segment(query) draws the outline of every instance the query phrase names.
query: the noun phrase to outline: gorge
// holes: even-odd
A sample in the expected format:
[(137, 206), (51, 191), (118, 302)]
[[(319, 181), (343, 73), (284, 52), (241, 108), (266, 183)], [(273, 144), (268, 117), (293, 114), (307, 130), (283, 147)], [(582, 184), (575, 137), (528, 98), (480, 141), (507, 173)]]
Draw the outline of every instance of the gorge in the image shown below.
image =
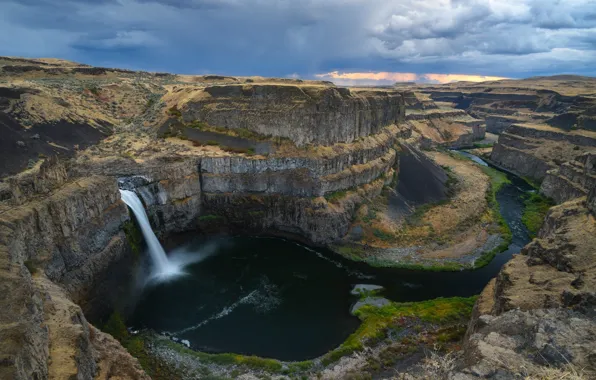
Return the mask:
[[(2, 58), (0, 62), (3, 145), (0, 190), (0, 287), (7, 296), (0, 300), (0, 378), (136, 378), (360, 378), (428, 378), (433, 358), (458, 358), (435, 378), (469, 379), (538, 376), (544, 367), (564, 370), (570, 362), (589, 375), (594, 373), (594, 323), (595, 144), (591, 134), (592, 94), (543, 95), (533, 82), (518, 84), (539, 95), (509, 96), (505, 81), (497, 95), (449, 87), (341, 88), (327, 82), (252, 77), (190, 76), (99, 68), (76, 64)], [(553, 120), (550, 126), (514, 124), (501, 131), (494, 148), (483, 145), (489, 114), (506, 111), (534, 120)], [(486, 167), (448, 150), (467, 148), (491, 164)], [(556, 127), (567, 113), (576, 120), (573, 129)]]

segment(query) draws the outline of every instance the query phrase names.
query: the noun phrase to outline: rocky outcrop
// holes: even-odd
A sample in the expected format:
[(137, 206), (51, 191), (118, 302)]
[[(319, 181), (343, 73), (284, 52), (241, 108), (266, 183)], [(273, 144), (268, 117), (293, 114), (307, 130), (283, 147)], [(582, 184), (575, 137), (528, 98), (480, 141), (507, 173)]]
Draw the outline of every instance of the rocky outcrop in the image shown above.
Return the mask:
[(324, 245), (337, 240), (344, 236), (347, 232), (353, 219), (357, 206), (366, 199), (374, 198), (380, 194), (384, 185), (384, 180), (379, 180), (351, 190), (333, 202), (328, 202), (325, 198), (293, 197), (278, 195), (264, 195), (221, 193), (208, 193), (204, 195), (204, 208), (207, 215), (219, 216), (214, 220), (210, 220), (202, 227), (208, 230), (215, 224), (223, 227), (224, 231), (263, 233), (271, 235), (289, 236), (299, 240), (304, 240), (311, 244)]
[(419, 135), (419, 142), (423, 147), (440, 146), (454, 148), (472, 147), (475, 141), (482, 140), (485, 136), (486, 129), (481, 120), (475, 119), (469, 115), (464, 110), (448, 107), (443, 105), (440, 107), (425, 94), (419, 93), (405, 92), (404, 96), (406, 103), (406, 119), (412, 127), (415, 134)]
[(120, 157), (91, 162), (79, 162), (75, 168), (77, 175), (84, 176), (102, 174), (118, 180), (119, 186), (126, 189), (135, 190), (143, 202), (152, 225), (157, 233), (163, 235), (190, 230), (196, 227), (196, 220), (201, 211), (201, 183), (199, 175), (200, 160), (196, 157), (185, 157), (174, 153), (167, 155), (160, 155), (154, 158), (139, 163), (131, 159), (125, 159)]
[(545, 365), (553, 371), (570, 366), (589, 377), (596, 374), (595, 338), (596, 332), (596, 268), (593, 259), (596, 242), (596, 219), (586, 206), (586, 198), (580, 198), (552, 208), (537, 238), (525, 247), (519, 255), (505, 265), (497, 277), (484, 291), (476, 304), (474, 317), (470, 324), (467, 335), (464, 369), (453, 378), (460, 379), (487, 378), (492, 379), (544, 375)]
[(556, 169), (548, 171), (540, 189), (541, 193), (553, 199), (558, 203), (562, 203), (569, 200), (580, 197), (587, 196), (590, 190), (596, 188), (596, 152), (592, 153), (586, 153), (575, 158), (574, 160), (564, 163)]
[[(126, 373), (129, 378), (146, 378), (136, 361), (109, 337), (95, 329), (87, 322), (80, 307), (73, 302), (80, 303), (88, 315), (111, 309), (118, 296), (105, 280), (115, 275), (114, 269), (130, 267), (125, 261), (130, 257), (130, 249), (121, 227), (123, 222), (129, 219), (127, 208), (120, 200), (115, 178), (96, 176), (84, 178), (71, 177), (66, 164), (50, 161), (38, 171), (10, 179), (4, 187), (0, 216), (0, 288), (6, 293), (0, 302), (0, 334), (3, 343), (0, 347), (0, 377), (19, 379), (67, 378), (90, 379), (102, 373)], [(104, 351), (111, 344), (112, 350)]]
[(490, 159), (496, 164), (519, 175), (526, 177), (541, 183), (549, 170), (556, 169), (562, 164), (573, 160), (583, 152), (596, 152), (596, 133), (580, 130), (567, 132), (545, 125), (519, 125), (515, 124), (507, 128), (499, 137), (498, 143), (494, 147)]
[(342, 142), (349, 143), (359, 138), (380, 132), (386, 126), (404, 121), (404, 100), (400, 92), (388, 90), (360, 90), (308, 85), (293, 85), (245, 84), (243, 85), (230, 85), (210, 86), (203, 88), (182, 88), (168, 94), (164, 98), (168, 105), (177, 108), (184, 122), (204, 122), (211, 126), (233, 130), (245, 129), (264, 136), (287, 138), (298, 146), (313, 144), (329, 145)]
[(593, 187), (588, 194), (587, 201), (587, 206), (589, 210), (591, 210), (592, 213), (596, 215), (596, 187)]
[(485, 379), (544, 378), (566, 378), (575, 371), (589, 378), (593, 374), (596, 327), (593, 318), (573, 310), (561, 309), (537, 309), (529, 311), (514, 310), (497, 316), (484, 315), (479, 319), (481, 325), (469, 339), (466, 344), (465, 368), (450, 375), (449, 379), (458, 380)]

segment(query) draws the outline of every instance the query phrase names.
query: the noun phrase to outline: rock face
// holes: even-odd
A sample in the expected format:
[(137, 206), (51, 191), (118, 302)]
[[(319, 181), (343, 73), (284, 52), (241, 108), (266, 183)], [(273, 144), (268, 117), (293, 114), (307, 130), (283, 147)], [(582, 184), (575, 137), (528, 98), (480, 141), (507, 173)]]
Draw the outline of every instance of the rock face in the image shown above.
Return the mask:
[(552, 77), (537, 77), (520, 80), (514, 80), (472, 83), (455, 83), (439, 86), (423, 86), (419, 90), (425, 92), (435, 101), (448, 102), (454, 104), (456, 108), (463, 109), (476, 118), (486, 120), (487, 132), (499, 134), (513, 124), (547, 124), (552, 126), (569, 130), (573, 127), (578, 129), (593, 130), (595, 100), (593, 96), (596, 92), (596, 80), (590, 77), (568, 76), (554, 76)]
[(436, 103), (426, 94), (418, 92), (412, 92), (408, 91), (404, 92), (404, 97), (406, 104), (406, 119), (411, 126), (415, 135), (419, 135), (420, 144), (425, 147), (438, 146), (458, 149), (456, 148), (472, 147), (475, 141), (482, 140), (485, 136), (485, 127), (482, 120), (479, 120), (472, 117), (463, 110), (450, 107), (443, 104), (440, 106)]
[[(91, 378), (145, 379), (139, 365), (118, 342), (89, 324), (87, 319), (110, 310), (118, 301), (117, 284), (111, 281), (128, 277), (136, 256), (123, 226), (130, 225), (131, 215), (119, 196), (118, 185), (135, 190), (146, 207), (153, 228), (162, 236), (198, 228), (298, 236), (314, 244), (328, 244), (346, 235), (358, 206), (366, 199), (376, 198), (400, 171), (400, 155), (395, 143), (414, 132), (422, 140), (449, 146), (466, 146), (484, 135), (483, 125), (462, 111), (438, 105), (430, 99), (396, 90), (361, 90), (336, 88), (330, 83), (212, 76), (187, 77), (91, 67), (67, 62), (51, 64), (42, 61), (0, 58), (1, 74), (18, 81), (20, 86), (0, 88), (0, 127), (7, 130), (1, 163), (15, 155), (17, 166), (0, 166), (0, 176), (31, 166), (31, 170), (0, 181), (0, 291), (0, 379)], [(549, 174), (543, 192), (562, 193), (560, 202), (577, 195), (586, 197), (553, 208), (538, 238), (506, 266), (480, 299), (468, 333), (467, 364), (458, 376), (468, 377), (509, 375), (517, 367), (503, 368), (491, 359), (519, 359), (524, 368), (534, 370), (543, 358), (558, 366), (564, 359), (592, 370), (594, 366), (594, 281), (593, 250), (596, 231), (593, 212), (596, 208), (596, 192), (593, 185), (593, 129), (590, 98), (534, 90), (515, 94), (473, 90), (473, 97), (456, 90), (431, 93), (431, 97), (454, 103), (456, 108), (485, 107), (504, 117), (522, 117), (524, 106), (551, 124), (508, 126), (495, 150), (493, 160), (504, 167), (540, 180)], [(230, 154), (228, 149), (198, 147), (180, 138), (175, 146), (155, 137), (158, 129), (172, 122), (207, 125), (215, 129), (211, 133), (246, 135), (260, 144), (283, 149)], [(112, 129), (131, 138), (109, 151), (107, 141), (76, 155), (77, 159), (67, 162), (38, 156), (67, 149), (66, 157), (111, 133)], [(81, 82), (60, 86), (28, 80), (29, 76), (89, 75), (90, 87)], [(439, 199), (444, 195), (445, 173), (429, 169)], [(151, 133), (149, 143), (139, 147), (139, 131)], [(503, 102), (515, 105), (516, 114), (501, 110)], [(520, 353), (537, 351), (543, 356), (520, 358)], [(559, 127), (570, 119), (576, 125), (572, 130)], [(121, 100), (125, 95), (134, 99), (130, 109)], [(402, 164), (406, 165), (417, 151), (409, 150)], [(65, 138), (72, 132), (79, 135), (75, 142)], [(34, 158), (44, 158), (44, 163), (24, 161)], [(417, 174), (412, 172), (401, 179), (408, 181)], [(65, 127), (59, 120), (75, 121)], [(424, 160), (416, 159), (426, 169), (429, 165)]]
[[(129, 278), (136, 254), (125, 226), (130, 226), (131, 216), (118, 191), (119, 185), (136, 191), (146, 208), (154, 230), (162, 236), (198, 228), (298, 236), (312, 243), (325, 244), (341, 237), (347, 232), (356, 208), (364, 199), (376, 197), (393, 178), (398, 162), (396, 144), (398, 139), (409, 134), (409, 128), (396, 125), (404, 119), (404, 98), (400, 91), (339, 89), (324, 83), (253, 83), (247, 79), (204, 78), (176, 92), (157, 83), (159, 90), (169, 94), (163, 99), (179, 101), (182, 121), (206, 122), (215, 127), (256, 132), (259, 136), (282, 137), (291, 140), (282, 153), (260, 156), (229, 153), (217, 148), (211, 150), (182, 148), (152, 136), (142, 150), (149, 153), (136, 160), (130, 152), (138, 147), (137, 134), (126, 134), (130, 139), (108, 152), (111, 137), (69, 161), (42, 158), (44, 163), (35, 163), (29, 171), (4, 179), (0, 184), (0, 287), (9, 295), (0, 301), (0, 377), (17, 379), (44, 378), (146, 378), (136, 362), (118, 343), (89, 324), (87, 318), (96, 320), (118, 305), (120, 285), (116, 280)], [(134, 73), (74, 66), (68, 68), (28, 64), (3, 70), (16, 78), (55, 70), (55, 75), (84, 70), (86, 75), (115, 76), (126, 83)], [(91, 88), (86, 97), (108, 98), (108, 91), (119, 91), (119, 85)], [(98, 111), (87, 103), (90, 99), (69, 98), (77, 112)], [(27, 107), (37, 103), (15, 98), (9, 105)], [(143, 118), (143, 129), (155, 132), (158, 125)], [(35, 90), (45, 97), (52, 90), (44, 87)], [(106, 121), (118, 122), (113, 113), (106, 114)], [(143, 117), (153, 108), (149, 102)], [(26, 141), (17, 148), (28, 148)]]
[[(456, 83), (439, 86), (422, 86), (417, 90), (423, 92), (436, 102), (446, 102), (458, 109), (465, 110), (473, 117), (485, 121), (487, 132), (499, 134), (499, 139), (492, 152), (491, 161), (498, 166), (539, 183), (545, 178), (547, 171), (555, 169), (585, 152), (596, 152), (596, 136), (594, 128), (596, 121), (596, 79), (587, 77), (565, 76), (527, 78), (523, 80), (515, 80), (474, 83)], [(580, 195), (576, 191), (569, 196)]]
[(184, 121), (189, 122), (197, 120), (213, 126), (234, 130), (245, 129), (266, 136), (288, 138), (298, 146), (309, 144), (317, 144), (328, 145), (340, 142), (351, 142), (360, 137), (364, 137), (378, 132), (388, 125), (401, 123), (404, 119), (404, 101), (401, 93), (396, 91), (354, 90), (321, 86), (285, 86), (261, 84), (230, 85), (210, 86), (200, 89), (185, 89), (166, 95), (165, 101), (178, 107)]
[(81, 309), (73, 301), (89, 306), (86, 311), (92, 314), (102, 309), (102, 302), (90, 302), (97, 299), (112, 305), (110, 289), (103, 280), (130, 256), (130, 250), (120, 226), (129, 218), (127, 209), (120, 200), (115, 180), (108, 177), (71, 178), (64, 164), (50, 162), (37, 172), (11, 179), (4, 187), (0, 215), (0, 258), (2, 265), (0, 272), (0, 286), (6, 296), (0, 301), (0, 334), (2, 342), (0, 346), (0, 377), (18, 379), (69, 378), (90, 379), (102, 373), (121, 373), (131, 378), (146, 378), (136, 360), (111, 338), (92, 327), (86, 320)]
[(594, 248), (596, 244), (596, 220), (593, 212), (586, 208), (586, 198), (580, 198), (562, 204), (551, 209), (537, 238), (525, 247), (519, 255), (505, 265), (497, 277), (484, 291), (475, 306), (475, 314), (467, 332), (465, 369), (454, 378), (460, 379), (483, 378), (508, 378), (516, 376), (537, 376), (544, 373), (544, 366), (563, 369), (569, 365), (584, 372), (588, 378), (596, 374), (596, 339), (596, 267), (594, 263)]
[(196, 220), (201, 211), (201, 181), (199, 175), (199, 159), (195, 157), (187, 157), (174, 154), (165, 156), (159, 156), (141, 163), (120, 158), (115, 158), (91, 164), (82, 163), (77, 165), (75, 169), (78, 176), (87, 176), (101, 174), (112, 177), (114, 181), (118, 180), (120, 187), (135, 190), (145, 206), (149, 218), (155, 231), (162, 235), (178, 232), (187, 231), (196, 227)]
[(583, 152), (596, 152), (596, 133), (590, 131), (580, 130), (568, 132), (545, 125), (516, 125), (509, 126), (500, 136), (498, 143), (494, 146), (491, 156), (491, 161), (500, 166), (517, 174), (541, 183), (549, 170), (555, 169), (565, 162), (573, 160)]
[(587, 196), (591, 189), (596, 189), (596, 153), (586, 153), (570, 161), (564, 163), (556, 169), (548, 171), (540, 189), (541, 193), (553, 199), (559, 204), (578, 197)]

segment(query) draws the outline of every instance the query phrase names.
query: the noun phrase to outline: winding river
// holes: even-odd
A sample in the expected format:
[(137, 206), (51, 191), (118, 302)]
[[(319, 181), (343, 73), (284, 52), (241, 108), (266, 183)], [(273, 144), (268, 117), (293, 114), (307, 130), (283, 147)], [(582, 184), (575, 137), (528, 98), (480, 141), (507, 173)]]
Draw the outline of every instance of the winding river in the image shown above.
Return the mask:
[(186, 275), (164, 283), (146, 285), (136, 301), (129, 322), (133, 329), (150, 328), (159, 333), (165, 333), (197, 350), (208, 352), (231, 352), (287, 360), (304, 360), (320, 356), (341, 344), (359, 326), (359, 320), (350, 314), (350, 308), (358, 298), (350, 294), (355, 284), (373, 284), (385, 287), (384, 296), (395, 301), (420, 301), (438, 297), (467, 296), (478, 294), (503, 265), (529, 241), (528, 233), (521, 221), (523, 206), (522, 194), (532, 189), (522, 180), (510, 175), (512, 183), (504, 186), (497, 194), (501, 212), (513, 232), (513, 240), (507, 251), (500, 254), (488, 265), (478, 270), (454, 272), (429, 272), (370, 267), (366, 264), (350, 262), (325, 249), (312, 249), (291, 241), (275, 238), (245, 237), (216, 237), (208, 238), (185, 235), (175, 236), (164, 243), (170, 256), (192, 256), (195, 263), (185, 267)]

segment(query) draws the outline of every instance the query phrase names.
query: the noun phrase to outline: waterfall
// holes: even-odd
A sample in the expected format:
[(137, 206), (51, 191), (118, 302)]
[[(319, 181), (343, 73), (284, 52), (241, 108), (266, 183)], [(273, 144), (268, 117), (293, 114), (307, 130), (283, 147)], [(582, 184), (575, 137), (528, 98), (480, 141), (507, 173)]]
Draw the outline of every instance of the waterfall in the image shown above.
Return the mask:
[(152, 261), (153, 267), (153, 276), (159, 278), (167, 278), (175, 276), (182, 273), (179, 266), (169, 261), (164, 250), (152, 229), (142, 203), (136, 193), (132, 191), (124, 190), (120, 189), (121, 197), (124, 202), (130, 207), (135, 215), (147, 244)]

